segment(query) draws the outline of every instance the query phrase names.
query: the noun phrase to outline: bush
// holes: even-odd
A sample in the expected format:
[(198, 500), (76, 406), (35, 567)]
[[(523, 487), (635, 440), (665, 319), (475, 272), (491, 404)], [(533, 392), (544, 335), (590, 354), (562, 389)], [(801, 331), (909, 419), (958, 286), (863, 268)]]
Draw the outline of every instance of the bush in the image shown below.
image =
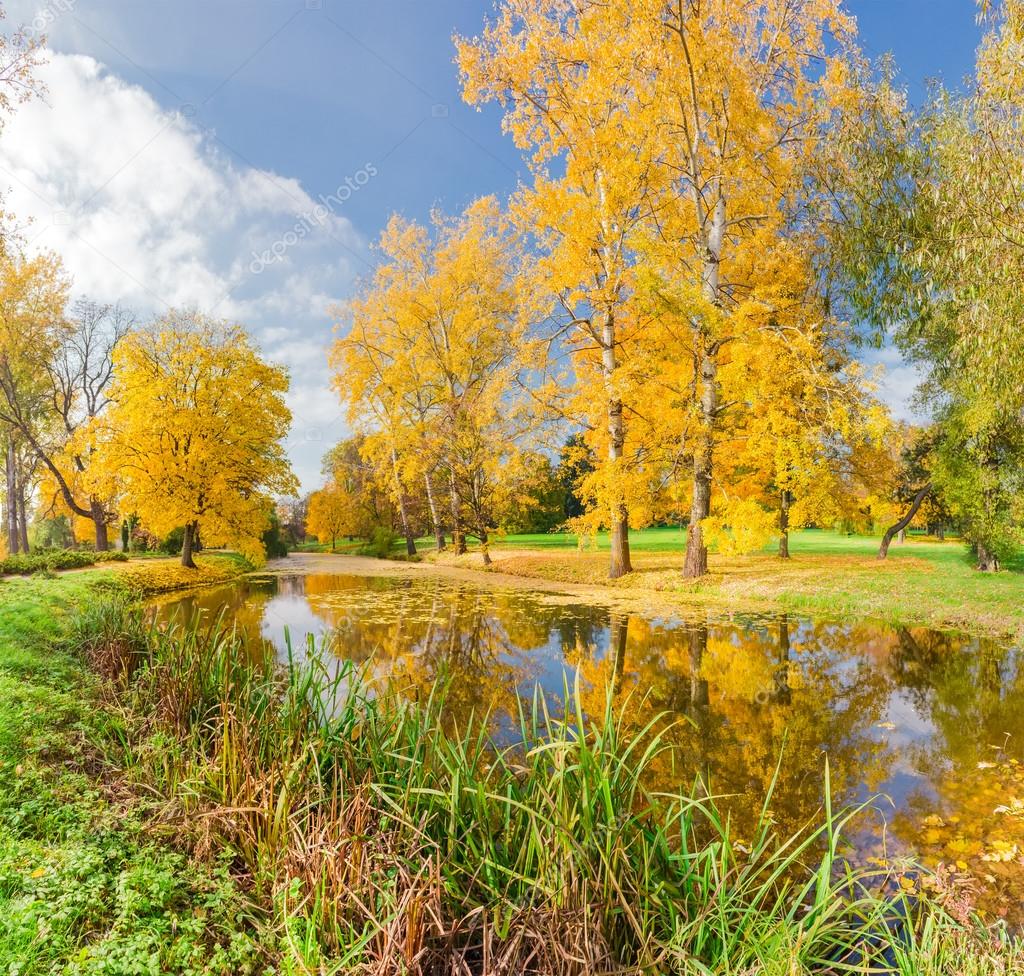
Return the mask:
[(95, 562), (126, 562), (129, 558), (128, 554), (122, 551), (114, 550), (92, 553)]
[(11, 555), (0, 561), (0, 574), (9, 575), (27, 575), (44, 570), (55, 571), (53, 570), (80, 568), (95, 564), (98, 554), (94, 552), (65, 549), (54, 549), (25, 554), (24, 553)]
[(280, 521), (276, 513), (271, 511), (269, 519), (268, 527), (261, 537), (267, 559), (287, 557), (289, 550), (287, 542), (282, 536)]
[(166, 538), (161, 541), (159, 546), (160, 550), (170, 555), (176, 555), (180, 553), (183, 547), (184, 535), (184, 527), (180, 527), (171, 531)]
[(378, 558), (388, 558), (398, 538), (397, 534), (389, 527), (379, 526), (374, 529), (372, 539), (370, 545), (370, 552)]
[(746, 555), (761, 551), (778, 532), (776, 515), (764, 509), (753, 499), (731, 501), (724, 506), (720, 515), (704, 519), (702, 524), (707, 544), (719, 553), (727, 556)]

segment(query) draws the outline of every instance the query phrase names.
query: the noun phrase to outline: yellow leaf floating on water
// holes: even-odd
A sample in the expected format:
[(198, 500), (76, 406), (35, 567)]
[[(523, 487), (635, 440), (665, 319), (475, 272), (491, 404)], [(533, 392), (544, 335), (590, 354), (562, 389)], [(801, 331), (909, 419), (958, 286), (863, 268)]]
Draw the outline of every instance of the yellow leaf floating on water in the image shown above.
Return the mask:
[(945, 850), (952, 855), (960, 855), (966, 857), (973, 857), (982, 852), (983, 847), (980, 842), (966, 839), (961, 837), (958, 837), (946, 843)]
[(981, 855), (982, 860), (989, 862), (1009, 862), (1017, 857), (1019, 849), (1017, 844), (1004, 841), (996, 840), (991, 843), (987, 852)]
[(892, 730), (896, 729), (896, 724), (890, 721), (886, 721), (875, 724), (877, 728), (887, 730)]
[(945, 821), (937, 815), (934, 814), (927, 817), (923, 820), (923, 824), (929, 827), (942, 828), (946, 826)]

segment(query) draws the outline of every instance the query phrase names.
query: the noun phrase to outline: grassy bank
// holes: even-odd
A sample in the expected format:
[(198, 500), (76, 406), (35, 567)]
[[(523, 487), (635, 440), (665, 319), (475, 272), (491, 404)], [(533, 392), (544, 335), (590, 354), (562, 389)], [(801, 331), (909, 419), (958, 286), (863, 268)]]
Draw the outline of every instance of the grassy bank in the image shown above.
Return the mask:
[(1024, 966), (1021, 947), (997, 942), (958, 909), (903, 899), (897, 875), (853, 875), (837, 860), (844, 815), (826, 813), (797, 837), (777, 838), (766, 815), (757, 836), (742, 847), (701, 794), (651, 795), (645, 769), (666, 761), (655, 728), (627, 731), (615, 715), (591, 725), (578, 715), (556, 723), (537, 709), (523, 717), (523, 736), (535, 749), (494, 754), (482, 726), (446, 729), (443, 692), (420, 704), (362, 697), (357, 686), (312, 667), (283, 674), (266, 662), (256, 665), (228, 633), (153, 634), (126, 604), (118, 576), (96, 572), (6, 583), (0, 591), (0, 834), (0, 971), (27, 973), (553, 973), (751, 973), (868, 972), (869, 964), (905, 974), (1009, 974)]
[[(878, 539), (814, 530), (792, 533), (790, 560), (780, 560), (770, 551), (743, 557), (710, 556), (709, 575), (697, 581), (685, 581), (681, 574), (686, 535), (679, 529), (651, 529), (630, 533), (634, 572), (616, 581), (607, 581), (607, 543), (599, 536), (594, 548), (579, 549), (573, 535), (507, 536), (491, 549), (497, 571), (528, 578), (608, 588), (623, 597), (657, 594), (660, 601), (730, 611), (785, 611), (810, 615), (872, 618), (898, 625), (922, 625), (1016, 639), (1024, 639), (1024, 566), (1013, 564), (997, 575), (978, 573), (961, 542), (911, 537), (904, 545), (894, 545), (886, 562), (876, 560)], [(480, 555), (472, 552), (463, 557), (427, 552), (429, 559), (478, 567)]]
[[(258, 972), (250, 902), (230, 876), (226, 862), (216, 857), (195, 861), (162, 841), (148, 826), (155, 804), (125, 789), (107, 756), (123, 735), (124, 717), (107, 703), (102, 680), (62, 643), (79, 608), (97, 605), (122, 589), (121, 573), (105, 569), (0, 582), (0, 972), (29, 976), (65, 973), (86, 974)], [(204, 571), (218, 575), (240, 572), (245, 566), (230, 557), (204, 557)], [(145, 591), (145, 574), (132, 572), (134, 590)]]

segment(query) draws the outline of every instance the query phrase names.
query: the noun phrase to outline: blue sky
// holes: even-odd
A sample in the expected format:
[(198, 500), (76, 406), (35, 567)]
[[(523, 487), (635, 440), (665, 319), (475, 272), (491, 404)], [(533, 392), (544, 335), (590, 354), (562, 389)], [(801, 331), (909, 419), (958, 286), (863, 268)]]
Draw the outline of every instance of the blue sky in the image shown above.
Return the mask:
[[(435, 204), (454, 211), (482, 193), (507, 194), (526, 173), (518, 154), (501, 129), (498, 109), (473, 110), (460, 101), (451, 33), (476, 33), (493, 5), (487, 0), (381, 0), (375, 3), (306, 0), (7, 0), (8, 22), (46, 23), (53, 56), (46, 72), (48, 103), (22, 110), (0, 136), (0, 186), (9, 186), (8, 207), (27, 221), (29, 244), (62, 252), (79, 291), (101, 300), (121, 299), (146, 315), (168, 304), (196, 304), (250, 324), (266, 351), (293, 370), (295, 429), (289, 449), (306, 489), (317, 485), (320, 454), (346, 431), (323, 364), (332, 329), (327, 307), (344, 299), (373, 262), (369, 247), (392, 211), (423, 218)], [(973, 0), (849, 0), (870, 55), (891, 51), (915, 99), (932, 76), (955, 86), (970, 70), (979, 34)], [(889, 397), (900, 407), (914, 379), (889, 352)], [(315, 210), (330, 195), (329, 212)]]

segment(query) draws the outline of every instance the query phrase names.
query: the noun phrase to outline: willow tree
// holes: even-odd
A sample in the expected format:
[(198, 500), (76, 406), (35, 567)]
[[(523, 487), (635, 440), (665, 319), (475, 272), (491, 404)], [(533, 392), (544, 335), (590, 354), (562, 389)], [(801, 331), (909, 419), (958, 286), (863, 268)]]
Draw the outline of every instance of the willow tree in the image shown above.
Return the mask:
[(208, 544), (237, 546), (245, 556), (259, 562), (265, 555), (261, 537), (269, 523), (273, 493), (292, 494), (297, 486), (282, 445), (292, 420), (284, 399), (289, 384), (285, 369), (265, 362), (242, 327), (215, 320), (195, 312), (174, 312), (131, 334), (116, 349), (110, 408), (93, 421), (87, 433), (99, 460), (89, 473), (99, 491), (115, 491), (150, 531), (162, 536), (183, 525), (182, 565), (194, 569), (193, 547), (199, 535)]
[(472, 104), (497, 100), (505, 109), (505, 127), (528, 156), (534, 180), (512, 203), (519, 226), (534, 239), (543, 256), (537, 267), (538, 279), (553, 296), (558, 332), (574, 361), (575, 389), (563, 410), (586, 430), (588, 440), (600, 458), (591, 482), (599, 517), (611, 532), (610, 578), (631, 572), (628, 531), (630, 486), (636, 472), (636, 454), (629, 443), (631, 410), (630, 341), (640, 323), (630, 299), (635, 291), (637, 256), (633, 240), (647, 215), (652, 157), (651, 132), (634, 123), (643, 114), (645, 94), (637, 76), (655, 69), (643, 49), (630, 42), (631, 5), (622, 0), (569, 4), (561, 0), (506, 0), (480, 38), (456, 38), (465, 99)]
[(1024, 389), (1019, 378), (1024, 370), (1024, 204), (1018, 191), (1024, 178), (1024, 75), (1019, 53), (1024, 36), (1024, 2), (1007, 0), (988, 9), (988, 29), (979, 48), (974, 82), (963, 96), (939, 90), (919, 112), (912, 112), (891, 80), (883, 78), (872, 101), (843, 121), (835, 153), (827, 154), (836, 221), (831, 235), (837, 279), (851, 305), (882, 334), (887, 330), (903, 353), (918, 365), (924, 377), (918, 397), (932, 409), (935, 425), (931, 486), (959, 522), (976, 555), (979, 569), (992, 571), (1021, 543), (1024, 515), (1024, 447), (1018, 434), (1024, 412)]

